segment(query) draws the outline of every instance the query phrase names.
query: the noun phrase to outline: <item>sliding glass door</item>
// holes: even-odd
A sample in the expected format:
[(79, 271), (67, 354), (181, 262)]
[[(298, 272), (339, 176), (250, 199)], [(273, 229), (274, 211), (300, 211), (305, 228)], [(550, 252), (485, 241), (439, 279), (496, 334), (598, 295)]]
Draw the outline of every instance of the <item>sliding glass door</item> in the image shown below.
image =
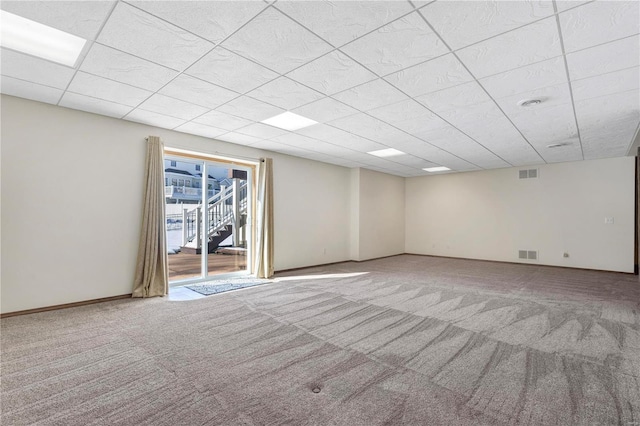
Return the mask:
[(250, 214), (252, 210), (252, 168), (168, 155), (165, 159), (165, 186), (167, 239), (169, 255), (168, 260), (170, 283), (179, 285), (189, 282), (196, 282), (231, 275), (249, 274), (250, 258), (250, 245), (253, 240)]

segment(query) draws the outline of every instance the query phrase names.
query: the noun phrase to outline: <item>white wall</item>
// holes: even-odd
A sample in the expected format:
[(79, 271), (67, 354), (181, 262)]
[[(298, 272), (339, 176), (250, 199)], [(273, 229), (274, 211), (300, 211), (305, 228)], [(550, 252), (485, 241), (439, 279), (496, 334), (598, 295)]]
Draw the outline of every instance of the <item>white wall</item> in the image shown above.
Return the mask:
[[(539, 250), (539, 262), (524, 261), (530, 263), (627, 272), (633, 272), (634, 260), (634, 157), (618, 158), (539, 166), (539, 179), (518, 179), (518, 168), (411, 178), (406, 179), (406, 252), (410, 253), (517, 262), (519, 249)], [(604, 217), (614, 217), (614, 225), (605, 224)], [(569, 258), (562, 257), (565, 251), (569, 253)]]
[[(352, 220), (352, 248), (351, 256), (353, 260), (365, 260), (404, 253), (405, 239), (405, 189), (404, 178), (399, 177), (364, 169), (353, 169), (352, 174), (352, 205), (358, 205), (353, 211), (357, 217), (357, 221)], [(353, 247), (354, 241), (357, 242), (357, 248)]]
[(2, 95), (1, 214), (1, 241), (2, 263), (1, 277), (2, 313), (131, 293), (141, 219), (141, 204), (146, 147), (144, 137), (158, 134), (168, 147), (182, 148), (212, 154), (222, 154), (256, 158), (267, 155), (274, 159), (275, 227), (275, 270), (349, 260), (349, 209), (350, 171), (345, 168), (235, 145), (186, 134)]

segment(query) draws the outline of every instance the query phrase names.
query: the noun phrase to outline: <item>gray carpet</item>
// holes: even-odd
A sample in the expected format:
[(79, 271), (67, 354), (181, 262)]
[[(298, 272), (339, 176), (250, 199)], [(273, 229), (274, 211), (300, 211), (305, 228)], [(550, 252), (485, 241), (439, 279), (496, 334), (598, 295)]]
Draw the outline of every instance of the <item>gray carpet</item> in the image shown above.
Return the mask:
[(413, 256), (407, 255), (368, 262), (342, 264), (281, 274), (275, 283), (190, 301), (126, 300), (1, 320), (1, 404), (3, 425), (402, 425), (639, 425), (640, 417), (640, 287), (634, 275)]
[(270, 280), (251, 278), (231, 278), (233, 279), (219, 280), (185, 286), (186, 288), (206, 296), (249, 287), (265, 284), (271, 282)]

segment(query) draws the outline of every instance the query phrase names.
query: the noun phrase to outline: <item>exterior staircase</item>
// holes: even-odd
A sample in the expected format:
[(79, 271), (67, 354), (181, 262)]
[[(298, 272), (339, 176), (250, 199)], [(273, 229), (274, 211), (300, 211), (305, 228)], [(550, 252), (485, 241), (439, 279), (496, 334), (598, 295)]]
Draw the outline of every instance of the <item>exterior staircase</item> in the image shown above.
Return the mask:
[[(229, 187), (222, 186), (219, 193), (208, 199), (206, 210), (207, 244), (207, 252), (213, 254), (220, 244), (230, 236), (234, 237), (234, 246), (240, 246), (238, 230), (246, 224), (247, 206), (247, 180), (234, 179)], [(192, 209), (183, 209), (183, 234), (181, 250), (185, 253), (198, 254), (202, 252), (203, 219), (204, 209), (201, 203)]]

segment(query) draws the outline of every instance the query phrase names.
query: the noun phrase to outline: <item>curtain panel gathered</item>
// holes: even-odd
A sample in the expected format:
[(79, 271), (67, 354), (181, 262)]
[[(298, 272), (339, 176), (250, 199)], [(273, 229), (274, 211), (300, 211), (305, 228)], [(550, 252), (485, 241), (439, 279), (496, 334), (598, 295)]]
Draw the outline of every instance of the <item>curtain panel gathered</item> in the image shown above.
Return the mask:
[(142, 226), (134, 282), (133, 297), (146, 297), (163, 296), (168, 294), (168, 285), (167, 254), (165, 228), (165, 205), (164, 182), (163, 145), (159, 137), (151, 136), (147, 138), (147, 151), (145, 175), (145, 188), (144, 192)]
[(257, 229), (255, 267), (254, 269), (258, 278), (270, 278), (274, 272), (274, 229), (273, 206), (273, 167), (271, 158), (265, 158), (261, 160), (258, 171), (257, 192)]

